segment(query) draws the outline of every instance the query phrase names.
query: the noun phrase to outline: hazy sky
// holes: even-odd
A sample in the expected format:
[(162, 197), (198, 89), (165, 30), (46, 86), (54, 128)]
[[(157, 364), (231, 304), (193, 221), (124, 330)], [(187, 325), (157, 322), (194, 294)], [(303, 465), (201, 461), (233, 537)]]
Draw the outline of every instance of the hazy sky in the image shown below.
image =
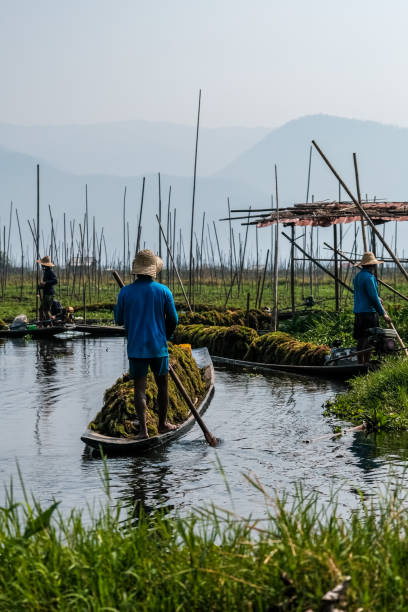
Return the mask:
[(403, 0), (39, 0), (0, 0), (0, 72), (1, 76), (0, 121), (20, 124), (81, 123), (140, 119), (194, 124), (199, 87), (203, 89), (202, 124), (209, 126), (236, 125), (252, 126), (256, 125), (275, 126), (298, 116), (320, 112), (408, 126), (408, 80), (406, 76), (408, 53), (408, 2)]

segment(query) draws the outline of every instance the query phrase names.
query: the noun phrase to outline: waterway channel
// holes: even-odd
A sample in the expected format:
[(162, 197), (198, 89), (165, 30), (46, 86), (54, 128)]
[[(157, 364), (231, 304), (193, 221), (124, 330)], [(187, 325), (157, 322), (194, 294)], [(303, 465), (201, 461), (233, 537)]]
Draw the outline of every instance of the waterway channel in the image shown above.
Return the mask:
[[(324, 439), (308, 444), (303, 441), (331, 433), (333, 423), (322, 417), (322, 403), (344, 387), (338, 383), (277, 373), (266, 376), (216, 369), (216, 393), (205, 417), (208, 428), (222, 441), (216, 451), (203, 442), (200, 429), (196, 426), (182, 439), (142, 457), (107, 459), (112, 497), (127, 504), (142, 505), (148, 510), (159, 507), (184, 513), (211, 502), (222, 507), (232, 507), (241, 514), (259, 516), (266, 510), (260, 493), (245, 479), (244, 474), (256, 475), (269, 491), (291, 494), (300, 483), (307, 492), (315, 491), (328, 500), (331, 491), (338, 490), (340, 506), (350, 510), (359, 504), (360, 492), (373, 496), (389, 475), (391, 469), (394, 473), (403, 471), (408, 461), (408, 436), (365, 436), (360, 433), (349, 434), (337, 440)], [(56, 499), (64, 510), (87, 507), (105, 499), (101, 479), (102, 463), (85, 452), (80, 436), (101, 406), (104, 391), (127, 369), (126, 344), (123, 338), (76, 338), (67, 340), (37, 341), (29, 339), (8, 340), (0, 344), (1, 414), (0, 443), (0, 484), (6, 485), (13, 479), (16, 498), (21, 499), (22, 493), (17, 474), (17, 462), (27, 489), (44, 504)], [(4, 502), (5, 488), (0, 490), (0, 503)]]

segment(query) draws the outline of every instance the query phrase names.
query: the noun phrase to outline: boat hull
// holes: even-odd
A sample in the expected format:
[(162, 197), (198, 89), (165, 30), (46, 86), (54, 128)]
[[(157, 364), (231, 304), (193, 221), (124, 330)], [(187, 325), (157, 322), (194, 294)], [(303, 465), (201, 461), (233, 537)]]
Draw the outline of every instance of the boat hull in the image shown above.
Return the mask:
[[(191, 414), (187, 420), (183, 422), (177, 430), (155, 436), (142, 440), (135, 440), (131, 438), (117, 438), (103, 435), (89, 429), (81, 436), (81, 440), (88, 446), (102, 452), (107, 455), (123, 455), (127, 456), (144, 454), (155, 448), (162, 447), (186, 434), (195, 425), (195, 417)], [(213, 364), (207, 349), (194, 349), (193, 354), (198, 366), (205, 369), (205, 376), (208, 381), (209, 385), (205, 396), (197, 409), (200, 415), (204, 414), (208, 407), (212, 399), (214, 392), (214, 369)]]
[(357, 364), (353, 365), (342, 365), (324, 366), (280, 364), (274, 364), (245, 361), (216, 356), (212, 356), (213, 364), (238, 369), (247, 369), (264, 373), (271, 372), (278, 372), (278, 371), (310, 377), (320, 377), (334, 379), (347, 380), (355, 376), (365, 374), (374, 368), (372, 364), (368, 365)]

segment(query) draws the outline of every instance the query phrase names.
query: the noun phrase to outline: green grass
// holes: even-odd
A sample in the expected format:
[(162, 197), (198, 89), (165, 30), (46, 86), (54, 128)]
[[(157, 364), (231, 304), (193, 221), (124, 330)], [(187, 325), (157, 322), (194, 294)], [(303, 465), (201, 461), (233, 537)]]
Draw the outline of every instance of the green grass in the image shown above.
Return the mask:
[(326, 403), (325, 410), (325, 415), (333, 415), (338, 418), (356, 423), (366, 422), (370, 430), (379, 431), (391, 431), (408, 430), (408, 358), (388, 358), (379, 370), (372, 372), (367, 375), (354, 378), (350, 382), (350, 389), (345, 393), (336, 395), (335, 399)]
[(348, 518), (341, 518), (335, 500), (323, 507), (316, 494), (305, 494), (298, 488), (291, 502), (286, 498), (269, 498), (258, 482), (251, 481), (265, 496), (269, 508), (266, 520), (247, 519), (213, 508), (198, 510), (185, 517), (156, 514), (123, 519), (123, 509), (108, 502), (103, 509), (87, 518), (77, 510), (63, 518), (56, 503), (45, 509), (36, 503), (15, 504), (11, 494), (0, 513), (0, 609), (11, 611), (73, 610), (78, 611), (237, 610), (266, 611), (319, 609), (322, 596), (349, 575), (352, 579), (347, 594), (347, 610), (405, 610), (408, 597), (408, 523), (405, 498), (401, 489), (389, 489), (386, 497), (373, 506), (362, 503), (360, 511), (352, 512)]

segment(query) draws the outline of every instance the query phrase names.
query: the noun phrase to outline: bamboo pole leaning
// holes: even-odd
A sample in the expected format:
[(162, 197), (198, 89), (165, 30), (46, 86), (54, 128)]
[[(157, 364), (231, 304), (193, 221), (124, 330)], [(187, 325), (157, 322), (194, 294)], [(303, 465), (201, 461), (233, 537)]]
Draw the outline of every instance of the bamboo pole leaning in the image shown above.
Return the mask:
[(359, 210), (361, 214), (370, 226), (374, 235), (380, 240), (391, 257), (394, 261), (405, 278), (408, 282), (408, 273), (404, 268), (396, 255), (380, 233), (363, 207), (354, 196), (323, 152), (313, 139), (312, 143), (320, 155), (348, 195)]

